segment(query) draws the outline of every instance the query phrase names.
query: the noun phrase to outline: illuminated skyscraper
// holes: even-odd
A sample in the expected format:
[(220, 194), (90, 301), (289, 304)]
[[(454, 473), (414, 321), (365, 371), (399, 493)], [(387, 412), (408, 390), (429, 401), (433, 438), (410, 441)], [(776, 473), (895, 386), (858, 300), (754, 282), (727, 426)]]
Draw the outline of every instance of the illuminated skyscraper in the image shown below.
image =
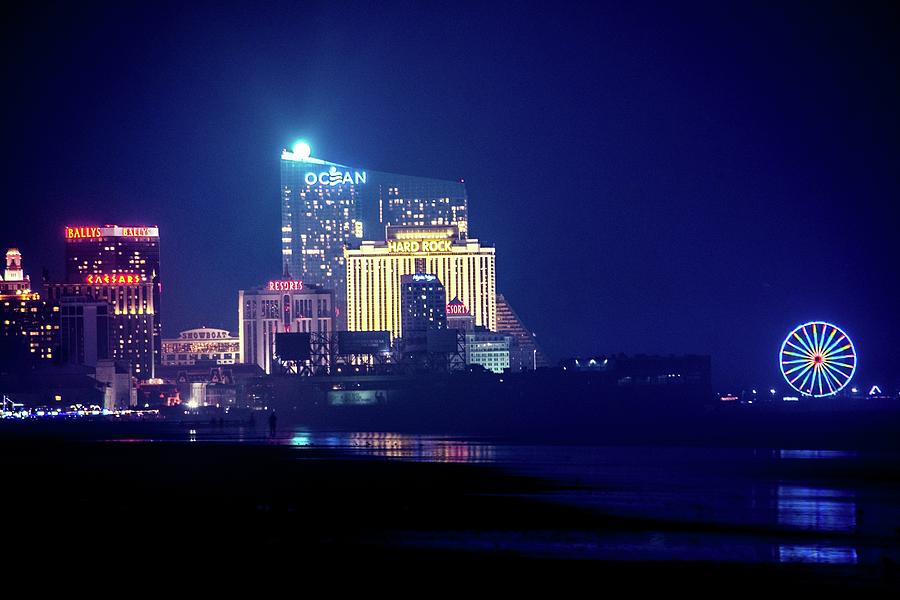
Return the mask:
[(402, 328), (404, 332), (419, 331), (423, 332), (430, 329), (442, 329), (447, 327), (446, 314), (446, 293), (443, 285), (435, 275), (429, 274), (414, 274), (401, 276), (401, 284)]
[(85, 283), (89, 275), (139, 275), (142, 282), (159, 284), (160, 262), (159, 233), (158, 227), (141, 226), (137, 227), (123, 227), (112, 225), (107, 226), (65, 227), (66, 252), (66, 283)]
[(83, 297), (95, 302), (107, 302), (110, 307), (111, 324), (109, 358), (131, 362), (135, 376), (142, 379), (152, 378), (160, 361), (161, 345), (160, 300), (161, 293), (159, 232), (156, 226), (121, 227), (114, 225), (65, 227), (66, 253), (66, 282), (48, 285), (49, 299), (61, 303), (69, 297)]
[(282, 270), (311, 284), (319, 284), (335, 290), (335, 303), (343, 318), (346, 272), (343, 247), (357, 247), (364, 235), (377, 240), (387, 225), (404, 226), (453, 225), (459, 239), (466, 239), (468, 230), (467, 199), (464, 183), (460, 182), (425, 178), (381, 172), (329, 162), (309, 156), (309, 147), (299, 143), (293, 152), (284, 150), (281, 157), (281, 212)]
[(123, 281), (110, 277), (110, 283), (90, 277), (93, 282), (54, 284), (47, 285), (49, 298), (63, 307), (77, 307), (76, 298), (82, 298), (93, 302), (106, 303), (109, 307), (111, 331), (109, 335), (109, 359), (131, 362), (135, 378), (146, 379), (153, 377), (161, 351), (158, 323), (156, 317), (154, 286), (150, 283), (127, 283)]
[(378, 187), (378, 221), (381, 226), (455, 226), (461, 239), (466, 239), (468, 232), (467, 197), (464, 182), (459, 182), (385, 173), (372, 172), (372, 180)]
[(482, 246), (476, 239), (460, 240), (455, 227), (388, 227), (385, 242), (364, 241), (358, 249), (347, 249), (347, 326), (350, 331), (390, 331), (392, 337), (403, 336), (402, 276), (417, 274), (434, 274), (443, 285), (445, 293), (443, 304), (447, 304), (448, 298), (455, 298), (466, 305), (471, 313), (474, 324), (494, 330), (496, 326), (496, 299), (495, 248)]
[(267, 373), (272, 374), (277, 366), (275, 359), (275, 342), (277, 333), (307, 333), (320, 340), (329, 338), (334, 330), (333, 293), (329, 290), (297, 280), (276, 280), (256, 289), (239, 290), (238, 305), (239, 343), (239, 362), (258, 365)]
[(22, 269), (22, 254), (15, 248), (10, 248), (6, 255), (6, 268), (0, 280), (0, 364), (0, 372), (6, 369), (14, 370), (23, 365), (35, 366), (39, 364), (49, 364), (58, 353), (59, 320), (58, 307), (49, 302), (42, 300), (40, 294), (30, 289), (30, 278)]

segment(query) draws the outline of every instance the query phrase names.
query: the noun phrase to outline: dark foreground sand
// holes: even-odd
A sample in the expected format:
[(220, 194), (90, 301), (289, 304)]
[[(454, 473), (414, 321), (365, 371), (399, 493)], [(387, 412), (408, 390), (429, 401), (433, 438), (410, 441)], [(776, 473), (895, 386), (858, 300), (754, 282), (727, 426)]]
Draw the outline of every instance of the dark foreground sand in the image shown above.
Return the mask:
[(351, 457), (336, 452), (265, 444), (145, 442), (111, 442), (58, 434), (27, 435), (5, 431), (1, 438), (3, 543), (7, 558), (17, 569), (34, 565), (101, 568), (107, 576), (131, 572), (165, 574), (187, 568), (205, 585), (260, 582), (289, 587), (303, 584), (296, 579), (343, 573), (331, 585), (365, 585), (360, 572), (390, 574), (397, 584), (424, 583), (429, 591), (477, 585), (502, 590), (527, 590), (539, 580), (563, 592), (578, 581), (591, 596), (612, 589), (674, 591), (682, 586), (714, 596), (752, 590), (834, 588), (885, 590), (897, 585), (894, 565), (848, 569), (800, 565), (751, 565), (691, 562), (563, 561), (548, 557), (536, 559), (486, 546), (459, 552), (400, 542), (412, 536), (419, 541), (442, 532), (460, 532), (477, 541), (481, 532), (529, 533), (564, 538), (567, 531), (630, 531), (659, 525), (606, 516), (535, 500), (533, 494), (554, 488), (549, 482), (508, 475), (486, 466), (405, 462)]

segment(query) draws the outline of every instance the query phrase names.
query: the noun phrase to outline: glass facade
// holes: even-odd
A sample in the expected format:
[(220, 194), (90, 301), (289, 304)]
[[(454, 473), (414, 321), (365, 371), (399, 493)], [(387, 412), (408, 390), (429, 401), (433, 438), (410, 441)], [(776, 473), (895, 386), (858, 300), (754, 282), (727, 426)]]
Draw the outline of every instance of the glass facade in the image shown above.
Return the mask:
[(434, 274), (414, 274), (412, 275), (402, 275), (401, 280), (402, 329), (407, 334), (414, 331), (425, 331), (431, 329), (441, 329), (446, 328), (446, 293), (443, 285)]
[(466, 239), (468, 232), (467, 197), (464, 183), (410, 176), (372, 172), (373, 181), (378, 187), (378, 219), (381, 231), (386, 225), (399, 226), (432, 226), (451, 225), (456, 226), (461, 239)]
[(282, 220), (281, 228), (283, 273), (309, 284), (319, 285), (333, 289), (343, 289), (345, 282), (344, 246), (362, 238), (363, 226), (359, 215), (360, 189), (368, 183), (364, 172), (331, 163), (288, 160), (283, 158), (281, 162)]
[(285, 150), (281, 162), (281, 208), (282, 272), (299, 279), (335, 290), (335, 304), (341, 318), (345, 310), (346, 266), (343, 252), (345, 247), (357, 247), (364, 236), (380, 240), (386, 225), (406, 226), (455, 225), (459, 239), (466, 239), (468, 230), (467, 199), (464, 183), (373, 171), (360, 167), (350, 167), (309, 157), (303, 158)]
[(111, 333), (114, 328), (111, 317), (111, 305), (105, 301), (97, 301), (85, 296), (68, 296), (60, 299), (60, 354), (63, 361), (76, 364), (96, 366), (99, 360), (109, 359), (111, 355)]

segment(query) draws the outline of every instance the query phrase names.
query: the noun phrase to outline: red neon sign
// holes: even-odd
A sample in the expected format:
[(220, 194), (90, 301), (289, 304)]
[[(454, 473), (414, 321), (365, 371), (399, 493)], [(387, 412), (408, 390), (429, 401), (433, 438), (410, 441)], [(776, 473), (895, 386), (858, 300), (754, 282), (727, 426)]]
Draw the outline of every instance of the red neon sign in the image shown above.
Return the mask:
[(65, 229), (65, 235), (66, 239), (76, 239), (95, 238), (107, 236), (122, 237), (154, 237), (158, 236), (158, 228), (145, 226), (131, 227), (108, 226), (102, 227), (67, 227)]
[(465, 304), (461, 303), (452, 303), (446, 305), (446, 315), (469, 315), (469, 310)]
[(299, 280), (276, 280), (268, 282), (268, 291), (299, 291), (303, 289), (303, 282)]
[(69, 239), (92, 238), (101, 236), (101, 227), (65, 227), (65, 237)]
[(134, 284), (141, 283), (142, 280), (140, 275), (134, 274), (88, 274), (85, 279), (86, 283), (93, 285), (111, 285)]

